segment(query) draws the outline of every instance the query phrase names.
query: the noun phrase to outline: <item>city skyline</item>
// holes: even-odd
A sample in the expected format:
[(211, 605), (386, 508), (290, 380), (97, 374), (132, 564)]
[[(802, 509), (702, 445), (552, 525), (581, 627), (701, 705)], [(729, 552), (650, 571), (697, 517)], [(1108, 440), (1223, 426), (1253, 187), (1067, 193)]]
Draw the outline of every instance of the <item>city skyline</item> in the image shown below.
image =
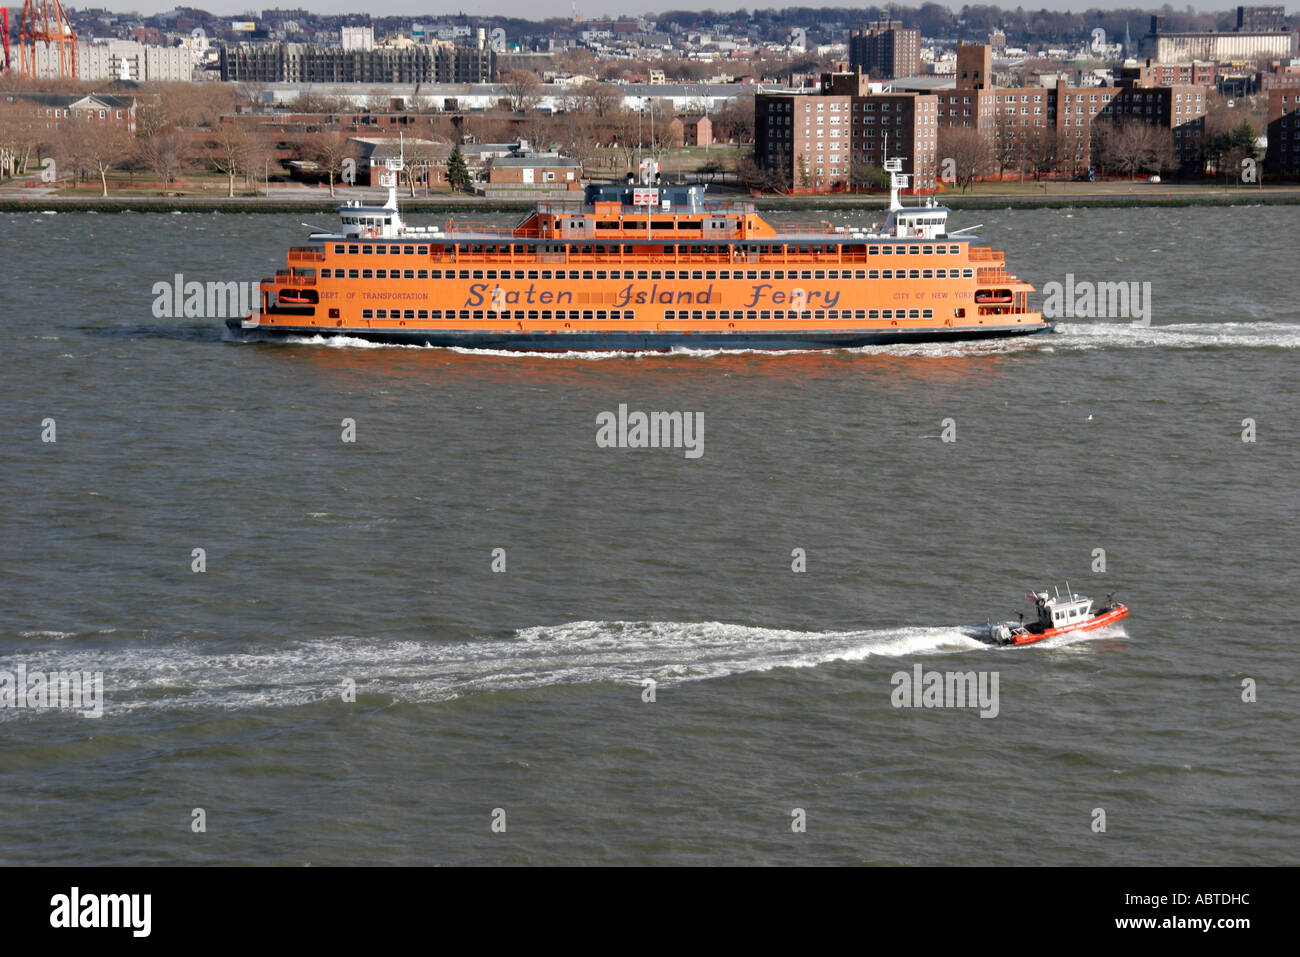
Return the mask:
[[(715, 10), (720, 14), (753, 9), (780, 9), (800, 4), (757, 3), (728, 5), (709, 0), (612, 0), (597, 4), (578, 0), (578, 15), (593, 19), (611, 14), (631, 16), (660, 15), (673, 11), (687, 10), (692, 11)], [(314, 13), (328, 15), (366, 12), (375, 17), (403, 16), (432, 21), (443, 17), (467, 15), (463, 5), (447, 4), (445, 8), (416, 0), (395, 0), (363, 10), (351, 0), (328, 0), (303, 7)], [(543, 4), (524, 0), (490, 0), (476, 5), (471, 17), (514, 17), (533, 20), (568, 18), (573, 8), (572, 0), (547, 0)], [(1141, 6), (1122, 0), (1091, 0), (1081, 3), (1070, 0), (1041, 0), (1034, 8), (1057, 12), (1081, 12), (1091, 9), (1108, 10), (1130, 8), (1159, 12), (1162, 5)], [(251, 6), (238, 0), (218, 0), (194, 4), (194, 8), (235, 19), (244, 14), (260, 14), (261, 10), (292, 8), (287, 2), (283, 7)], [(172, 0), (157, 2), (129, 0), (122, 3), (104, 2), (101, 7), (121, 14), (135, 13), (150, 16), (176, 9), (179, 5)], [(1190, 6), (1198, 12), (1233, 11), (1238, 3), (1196, 2), (1173, 6), (1176, 11)], [(1288, 15), (1300, 12), (1300, 0), (1283, 3)], [(951, 10), (961, 10), (965, 3), (939, 3)], [(1013, 11), (1019, 4), (988, 4)], [(74, 9), (90, 9), (90, 4)], [(827, 4), (837, 9), (840, 4)]]

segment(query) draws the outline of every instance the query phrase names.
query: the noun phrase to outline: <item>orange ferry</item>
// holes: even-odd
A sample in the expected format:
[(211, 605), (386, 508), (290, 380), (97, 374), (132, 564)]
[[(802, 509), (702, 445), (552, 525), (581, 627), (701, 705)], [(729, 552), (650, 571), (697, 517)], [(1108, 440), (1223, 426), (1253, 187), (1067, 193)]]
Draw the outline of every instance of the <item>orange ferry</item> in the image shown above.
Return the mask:
[(448, 223), (446, 228), (409, 226), (400, 218), (395, 194), (402, 160), (388, 160), (380, 181), (389, 191), (383, 206), (351, 202), (339, 207), (341, 231), (311, 234), (308, 245), (290, 248), (285, 269), (261, 283), (259, 311), (227, 322), (241, 339), (281, 336), (346, 336), (381, 342), (533, 351), (715, 349), (815, 349), (1014, 336), (1050, 331), (1053, 326), (1027, 303), (1033, 287), (1006, 271), (1003, 253), (946, 228), (948, 209), (934, 204), (904, 207), (898, 197), (909, 181), (896, 157), (884, 164), (891, 177), (890, 210), (884, 225), (871, 228), (768, 224), (749, 203), (708, 203), (702, 187), (661, 185), (656, 163), (642, 162), (641, 183), (587, 186), (581, 203), (542, 203), (513, 228)]

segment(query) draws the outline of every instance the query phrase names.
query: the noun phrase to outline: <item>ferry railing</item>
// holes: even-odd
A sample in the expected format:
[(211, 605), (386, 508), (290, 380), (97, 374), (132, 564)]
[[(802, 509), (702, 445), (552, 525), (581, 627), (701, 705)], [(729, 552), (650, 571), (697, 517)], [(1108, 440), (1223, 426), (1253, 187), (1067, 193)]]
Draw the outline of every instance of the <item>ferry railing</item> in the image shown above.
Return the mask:
[(1005, 270), (996, 268), (979, 268), (976, 272), (976, 277), (978, 282), (994, 283), (1007, 283), (1015, 281), (1015, 277)]
[(276, 270), (274, 282), (280, 285), (302, 286), (302, 287), (317, 285), (316, 277), (296, 275), (288, 271), (282, 270)]
[(1003, 251), (995, 250), (986, 247), (972, 246), (969, 249), (969, 257), (971, 261), (1005, 262), (1005, 255)]
[(288, 254), (288, 262), (323, 262), (325, 259), (325, 254), (323, 250), (310, 247), (302, 247), (296, 246), (290, 248)]

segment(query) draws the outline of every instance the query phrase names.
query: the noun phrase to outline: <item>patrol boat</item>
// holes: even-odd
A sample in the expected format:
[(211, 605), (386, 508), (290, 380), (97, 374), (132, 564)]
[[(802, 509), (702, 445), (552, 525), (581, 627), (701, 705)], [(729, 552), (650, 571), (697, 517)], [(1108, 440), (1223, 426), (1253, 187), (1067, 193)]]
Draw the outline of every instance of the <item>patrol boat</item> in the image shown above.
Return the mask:
[(1036, 619), (1026, 625), (1023, 614), (1018, 622), (989, 623), (988, 638), (998, 645), (1025, 645), (1035, 643), (1051, 637), (1102, 628), (1117, 622), (1129, 614), (1128, 607), (1109, 596), (1103, 606), (1094, 610), (1093, 599), (1072, 592), (1067, 581), (1064, 596), (1055, 586), (1051, 595), (1046, 591), (1025, 594), (1027, 599), (1035, 605)]

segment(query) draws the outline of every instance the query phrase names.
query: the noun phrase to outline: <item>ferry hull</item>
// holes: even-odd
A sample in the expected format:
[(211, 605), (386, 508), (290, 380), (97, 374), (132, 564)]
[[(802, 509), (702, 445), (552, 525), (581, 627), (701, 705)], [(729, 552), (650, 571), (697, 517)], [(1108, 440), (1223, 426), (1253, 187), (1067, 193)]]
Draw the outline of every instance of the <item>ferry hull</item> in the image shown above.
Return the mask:
[(676, 349), (727, 350), (824, 350), (868, 346), (980, 340), (1030, 335), (1052, 331), (1054, 323), (1046, 322), (1030, 325), (964, 328), (874, 329), (819, 332), (815, 330), (732, 332), (606, 332), (602, 331), (532, 332), (421, 330), (275, 325), (245, 326), (239, 319), (230, 319), (226, 324), (237, 338), (252, 341), (298, 337), (345, 337), (386, 344), (529, 352), (619, 351), (670, 351)]

